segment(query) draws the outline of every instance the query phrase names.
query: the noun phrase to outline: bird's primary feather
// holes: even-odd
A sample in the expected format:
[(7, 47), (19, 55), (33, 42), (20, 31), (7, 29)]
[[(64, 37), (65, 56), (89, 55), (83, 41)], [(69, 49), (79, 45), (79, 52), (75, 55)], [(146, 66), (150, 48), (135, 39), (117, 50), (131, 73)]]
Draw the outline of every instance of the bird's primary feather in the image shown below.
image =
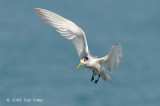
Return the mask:
[(89, 53), (88, 46), (85, 34), (81, 28), (71, 21), (62, 17), (57, 14), (47, 10), (39, 8), (35, 8), (36, 13), (42, 18), (45, 22), (46, 23), (50, 25), (55, 28), (56, 28), (57, 31), (64, 37), (69, 40), (73, 40), (72, 41), (77, 51), (80, 58), (88, 56)]
[(118, 65), (120, 62), (122, 58), (123, 54), (123, 50), (121, 45), (120, 44), (117, 44), (113, 45), (109, 53), (107, 53), (109, 54), (104, 57), (100, 58), (100, 60), (101, 62), (106, 64), (108, 69), (110, 72), (113, 71), (116, 66), (118, 66)]

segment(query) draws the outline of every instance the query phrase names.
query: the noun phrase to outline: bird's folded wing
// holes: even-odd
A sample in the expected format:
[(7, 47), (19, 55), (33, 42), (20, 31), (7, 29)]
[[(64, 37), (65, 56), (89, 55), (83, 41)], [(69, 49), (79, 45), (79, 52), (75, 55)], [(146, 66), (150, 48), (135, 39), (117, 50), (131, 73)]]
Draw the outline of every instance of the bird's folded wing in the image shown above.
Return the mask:
[(50, 11), (43, 9), (39, 8), (35, 8), (36, 13), (42, 18), (45, 22), (46, 23), (50, 25), (55, 28), (56, 28), (57, 31), (64, 37), (69, 40), (73, 40), (72, 41), (77, 51), (80, 58), (88, 56), (89, 53), (88, 46), (85, 34), (81, 28), (71, 21), (62, 17), (59, 15)]
[(113, 45), (109, 53), (107, 53), (109, 54), (104, 57), (100, 58), (100, 60), (101, 62), (106, 64), (109, 71), (109, 72), (113, 71), (116, 66), (118, 66), (118, 65), (120, 62), (122, 58), (123, 54), (123, 50), (121, 45), (120, 44), (117, 44)]

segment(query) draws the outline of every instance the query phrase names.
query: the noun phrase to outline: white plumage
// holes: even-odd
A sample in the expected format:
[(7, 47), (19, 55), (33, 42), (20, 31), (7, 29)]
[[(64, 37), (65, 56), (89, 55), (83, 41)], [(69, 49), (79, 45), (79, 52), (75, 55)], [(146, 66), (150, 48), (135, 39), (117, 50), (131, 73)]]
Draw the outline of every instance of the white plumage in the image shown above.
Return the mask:
[(113, 71), (115, 67), (119, 64), (121, 59), (122, 59), (123, 54), (121, 45), (119, 44), (117, 44), (113, 45), (108, 55), (104, 56), (106, 57), (99, 58), (92, 56), (89, 52), (88, 46), (85, 34), (81, 28), (71, 21), (62, 17), (59, 15), (50, 11), (43, 9), (39, 8), (35, 8), (36, 13), (48, 24), (55, 28), (59, 33), (67, 39), (72, 41), (77, 51), (80, 58), (80, 63), (77, 68), (81, 66), (81, 65), (85, 65), (86, 67), (91, 69), (92, 71), (93, 69), (93, 73), (91, 81), (93, 81), (95, 75), (98, 75), (98, 79), (94, 81), (96, 82), (95, 83), (99, 82), (98, 81), (100, 76), (102, 76), (103, 80), (107, 81), (105, 80), (111, 81), (111, 78), (106, 74), (105, 69), (102, 65), (102, 63), (104, 63), (106, 64), (109, 71), (109, 72)]

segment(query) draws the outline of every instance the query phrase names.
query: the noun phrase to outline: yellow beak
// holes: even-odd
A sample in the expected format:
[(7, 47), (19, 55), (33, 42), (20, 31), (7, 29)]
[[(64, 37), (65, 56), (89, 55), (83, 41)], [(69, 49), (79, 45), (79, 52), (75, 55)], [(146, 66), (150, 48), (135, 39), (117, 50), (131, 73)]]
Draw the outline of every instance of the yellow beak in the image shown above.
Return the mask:
[(76, 67), (78, 68), (85, 63), (81, 63), (80, 61), (80, 64)]

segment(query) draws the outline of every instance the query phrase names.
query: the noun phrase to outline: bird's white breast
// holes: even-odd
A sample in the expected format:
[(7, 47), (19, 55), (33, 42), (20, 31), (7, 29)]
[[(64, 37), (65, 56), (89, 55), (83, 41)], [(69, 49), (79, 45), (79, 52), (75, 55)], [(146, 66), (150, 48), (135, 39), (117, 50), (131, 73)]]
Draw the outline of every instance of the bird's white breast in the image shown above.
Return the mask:
[(87, 65), (86, 63), (86, 67), (91, 68), (91, 69), (96, 71), (100, 70), (101, 66), (101, 65), (98, 60), (97, 58), (95, 58), (91, 59), (88, 63)]

